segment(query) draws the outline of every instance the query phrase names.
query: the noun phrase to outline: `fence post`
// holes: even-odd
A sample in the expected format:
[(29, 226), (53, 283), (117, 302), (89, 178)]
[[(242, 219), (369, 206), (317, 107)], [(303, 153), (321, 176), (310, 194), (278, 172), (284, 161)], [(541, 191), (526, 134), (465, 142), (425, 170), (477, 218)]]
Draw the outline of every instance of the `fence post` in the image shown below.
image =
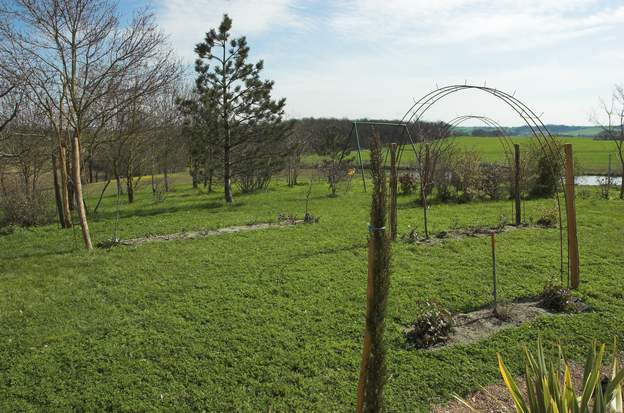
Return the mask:
[(397, 144), (393, 142), (390, 146), (390, 151), (391, 161), (390, 166), (391, 168), (390, 175), (390, 234), (392, 241), (396, 240), (397, 234), (397, 188), (398, 184), (397, 173)]
[(425, 145), (425, 163), (424, 168), (420, 169), (424, 171), (424, 177), (421, 176), (421, 187), (423, 210), (423, 218), (424, 222), (425, 238), (429, 240), (428, 219), (428, 214), (427, 207), (428, 209), (427, 201), (427, 197), (428, 183), (430, 172), (429, 170), (430, 166), (430, 147), (427, 142)]
[(492, 231), (491, 234), (491, 241), (492, 261), (493, 291), (493, 310), (496, 315), (497, 309), (497, 278), (496, 255), (496, 232)]
[(520, 144), (514, 144), (515, 160), (514, 188), (515, 202), (515, 222), (516, 226), (521, 226), (521, 203), (520, 180)]
[(566, 190), (566, 210), (567, 224), (568, 246), (568, 259), (570, 279), (570, 287), (574, 289), (579, 287), (580, 281), (580, 275), (579, 250), (577, 232), (575, 203), (574, 172), (573, 150), (571, 144), (564, 144), (565, 156), (565, 168)]

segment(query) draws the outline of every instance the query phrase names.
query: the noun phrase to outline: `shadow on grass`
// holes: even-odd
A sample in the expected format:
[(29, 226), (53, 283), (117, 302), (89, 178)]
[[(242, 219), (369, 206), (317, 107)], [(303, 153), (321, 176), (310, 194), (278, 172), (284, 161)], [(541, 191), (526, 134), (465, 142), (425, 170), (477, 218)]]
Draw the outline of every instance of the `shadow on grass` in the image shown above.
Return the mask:
[[(122, 219), (136, 217), (149, 217), (164, 214), (196, 210), (216, 210), (221, 209), (225, 211), (232, 208), (239, 208), (245, 205), (244, 203), (236, 203), (231, 206), (228, 206), (222, 202), (210, 202), (206, 203), (202, 202), (197, 202), (197, 203), (185, 205), (179, 205), (163, 206), (141, 209), (120, 209), (119, 214), (119, 218)], [(90, 219), (97, 221), (115, 220), (117, 216), (117, 211), (113, 209), (99, 212), (95, 215), (90, 216)]]
[(353, 251), (360, 250), (365, 251), (367, 247), (367, 242), (357, 242), (350, 245), (331, 247), (327, 248), (323, 248), (313, 251), (305, 252), (301, 254), (296, 254), (290, 258), (294, 260), (305, 259), (323, 255), (328, 255), (337, 254), (343, 252)]

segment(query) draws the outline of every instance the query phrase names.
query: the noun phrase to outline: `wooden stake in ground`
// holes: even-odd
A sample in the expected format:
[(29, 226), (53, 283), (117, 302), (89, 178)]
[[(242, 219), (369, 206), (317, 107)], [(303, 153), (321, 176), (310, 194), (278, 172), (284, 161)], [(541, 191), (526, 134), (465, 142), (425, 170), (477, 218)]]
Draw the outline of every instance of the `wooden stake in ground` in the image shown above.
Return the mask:
[(423, 209), (423, 214), (425, 237), (427, 239), (429, 239), (428, 223), (427, 198), (427, 194), (429, 182), (430, 170), (430, 147), (428, 143), (425, 146), (425, 163), (424, 168), (420, 168), (425, 171), (422, 177), (421, 175), (421, 194)]
[(575, 199), (574, 176), (574, 171), (573, 152), (571, 144), (564, 144), (565, 154), (565, 167), (566, 189), (566, 210), (567, 222), (568, 244), (568, 258), (570, 281), (570, 288), (578, 288), (580, 281), (580, 274), (579, 251), (576, 222)]
[(396, 240), (397, 234), (397, 187), (398, 183), (397, 172), (397, 144), (393, 142), (390, 146), (390, 160), (391, 158), (390, 167), (390, 215), (389, 219), (390, 223), (390, 236), (393, 241)]
[(386, 379), (385, 350), (383, 339), (385, 324), (385, 317), (390, 277), (390, 248), (391, 242), (385, 231), (386, 211), (386, 187), (379, 135), (374, 135), (371, 152), (371, 167), (373, 179), (373, 189), (371, 215), (369, 227), (368, 256), (368, 280), (366, 322), (362, 357), (357, 396), (357, 412), (379, 412), (383, 410), (383, 389)]
[(515, 225), (520, 227), (521, 223), (521, 200), (520, 177), (520, 144), (514, 144), (514, 158), (515, 162), (514, 181), (514, 187), (515, 209)]
[(497, 280), (496, 257), (496, 234), (493, 230), (491, 233), (491, 244), (492, 258), (493, 292), (493, 310), (496, 315), (497, 311)]

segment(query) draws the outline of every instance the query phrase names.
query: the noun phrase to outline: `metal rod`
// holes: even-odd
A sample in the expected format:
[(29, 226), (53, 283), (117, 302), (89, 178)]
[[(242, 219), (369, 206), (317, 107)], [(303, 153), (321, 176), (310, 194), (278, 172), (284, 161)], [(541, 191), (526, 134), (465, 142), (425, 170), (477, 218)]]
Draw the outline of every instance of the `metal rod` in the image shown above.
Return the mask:
[(361, 149), (358, 130), (358, 122), (353, 122), (354, 125), (356, 138), (358, 150), (358, 156), (359, 160), (362, 179), (363, 184), (364, 192), (367, 192), (366, 185), (363, 163), (361, 153)]

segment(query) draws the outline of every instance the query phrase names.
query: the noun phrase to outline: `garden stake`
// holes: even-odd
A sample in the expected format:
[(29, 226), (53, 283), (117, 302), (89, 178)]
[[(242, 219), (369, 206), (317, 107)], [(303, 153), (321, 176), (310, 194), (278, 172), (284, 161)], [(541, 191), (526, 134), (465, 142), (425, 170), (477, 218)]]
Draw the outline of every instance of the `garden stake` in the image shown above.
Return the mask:
[(425, 238), (429, 239), (428, 223), (427, 204), (427, 190), (429, 177), (430, 159), (430, 147), (428, 143), (425, 146), (425, 156), (424, 177), (421, 177), (421, 195), (423, 207), (423, 218), (424, 222)]
[(493, 230), (491, 233), (491, 240), (492, 262), (493, 288), (493, 308), (494, 314), (497, 314), (497, 280), (496, 257), (496, 234)]
[(579, 256), (579, 251), (576, 222), (575, 199), (574, 176), (574, 168), (572, 144), (564, 144), (565, 154), (565, 167), (566, 189), (566, 212), (567, 222), (568, 244), (568, 262), (569, 266), (570, 288), (577, 289), (580, 283), (579, 269), (580, 271)]
[(515, 202), (515, 221), (516, 226), (521, 226), (521, 204), (520, 181), (520, 144), (514, 144), (515, 160), (514, 188)]

